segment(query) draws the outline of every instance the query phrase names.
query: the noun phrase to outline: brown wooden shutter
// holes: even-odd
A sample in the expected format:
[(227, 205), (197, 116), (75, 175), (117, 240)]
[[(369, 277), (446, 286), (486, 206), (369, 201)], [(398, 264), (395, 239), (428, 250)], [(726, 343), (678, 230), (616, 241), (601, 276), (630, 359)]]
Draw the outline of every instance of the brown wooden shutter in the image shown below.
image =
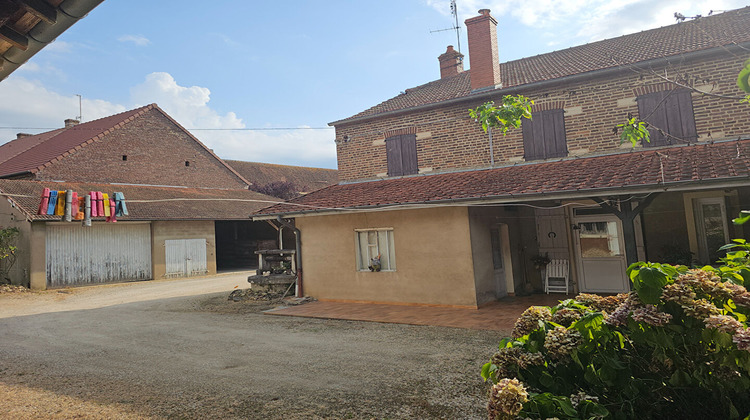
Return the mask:
[(387, 138), (386, 143), (387, 163), (389, 176), (399, 176), (403, 175), (402, 156), (401, 137), (400, 135)]
[(536, 123), (535, 117), (532, 115), (532, 120), (526, 119), (522, 119), (522, 129), (524, 148), (524, 157), (527, 161), (532, 160), (541, 159), (540, 153), (537, 149), (537, 143), (535, 140), (535, 135), (534, 130)]
[[(697, 141), (697, 132), (695, 123), (691, 92), (688, 90), (681, 90), (673, 93), (670, 103), (670, 107), (677, 116), (679, 118), (673, 122), (668, 111), (668, 116), (670, 123), (670, 134), (682, 139), (684, 143), (689, 143)], [(674, 126), (675, 133), (672, 132)]]
[(568, 156), (564, 119), (564, 111), (560, 109), (534, 113), (531, 120), (526, 119), (522, 120), (522, 130), (524, 146), (524, 156), (526, 160), (532, 160)]
[(645, 122), (649, 123), (650, 142), (644, 142), (643, 147), (653, 147), (666, 145), (665, 137), (659, 130), (668, 131), (666, 115), (666, 109), (663, 105), (667, 92), (655, 92), (637, 98), (640, 119)]
[[(674, 91), (665, 91), (644, 95), (637, 99), (641, 120), (648, 122), (652, 126), (649, 130), (652, 140), (643, 147), (651, 147), (675, 144), (683, 144), (697, 141), (697, 132), (695, 124), (691, 93), (688, 89)], [(659, 128), (666, 134), (660, 134)]]
[(403, 175), (415, 174), (418, 173), (418, 164), (416, 142), (416, 135), (414, 134), (401, 135), (401, 147), (402, 169)]

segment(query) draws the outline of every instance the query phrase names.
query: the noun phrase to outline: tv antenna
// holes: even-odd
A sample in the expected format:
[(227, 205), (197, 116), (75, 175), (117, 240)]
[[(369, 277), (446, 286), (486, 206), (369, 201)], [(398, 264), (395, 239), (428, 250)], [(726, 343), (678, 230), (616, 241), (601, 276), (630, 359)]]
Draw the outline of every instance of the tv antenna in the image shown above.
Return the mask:
[(78, 94), (76, 94), (79, 100), (79, 115), (75, 118), (80, 122), (78, 123), (82, 122), (82, 95)]
[(457, 45), (459, 54), (461, 52), (460, 39), (460, 27), (458, 21), (458, 15), (457, 8), (455, 0), (451, 0), (450, 5), (451, 13), (454, 18), (455, 22), (453, 27), (449, 28), (442, 29), (430, 31), (430, 33), (442, 32), (447, 31), (455, 30), (457, 39)]

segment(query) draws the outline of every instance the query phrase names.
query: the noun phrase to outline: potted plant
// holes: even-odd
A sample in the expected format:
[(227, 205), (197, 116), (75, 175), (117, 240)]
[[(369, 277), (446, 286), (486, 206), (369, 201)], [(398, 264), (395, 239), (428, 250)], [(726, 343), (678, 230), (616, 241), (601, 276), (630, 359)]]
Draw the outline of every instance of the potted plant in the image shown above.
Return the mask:
[(535, 268), (538, 270), (544, 269), (551, 261), (547, 254), (546, 253), (542, 255), (542, 254), (531, 257), (531, 261), (533, 262)]

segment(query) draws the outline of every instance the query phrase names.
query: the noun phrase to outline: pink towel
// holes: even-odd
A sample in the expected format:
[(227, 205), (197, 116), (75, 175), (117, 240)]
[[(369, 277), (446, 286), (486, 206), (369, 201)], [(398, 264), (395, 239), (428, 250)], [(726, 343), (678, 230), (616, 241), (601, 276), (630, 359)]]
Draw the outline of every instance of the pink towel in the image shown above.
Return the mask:
[(44, 215), (47, 213), (47, 209), (49, 204), (50, 190), (49, 188), (44, 188), (42, 194), (41, 198), (41, 202), (38, 211), (37, 215)]

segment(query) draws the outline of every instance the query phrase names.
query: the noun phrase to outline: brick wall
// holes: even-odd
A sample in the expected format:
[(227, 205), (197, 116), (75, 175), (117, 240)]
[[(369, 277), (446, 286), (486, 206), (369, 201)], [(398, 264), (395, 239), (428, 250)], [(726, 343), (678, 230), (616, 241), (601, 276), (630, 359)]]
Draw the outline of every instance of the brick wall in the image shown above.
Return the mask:
[[(418, 165), (421, 173), (451, 170), (489, 167), (490, 160), (487, 134), (483, 132), (479, 124), (469, 118), (468, 109), (482, 104), (483, 100), (463, 103), (356, 123), (339, 124), (336, 129), (339, 180), (346, 181), (370, 179), (384, 176), (387, 171), (385, 133), (403, 129), (414, 129), (417, 134)], [(534, 111), (562, 107), (565, 111), (565, 125), (569, 156), (581, 156), (611, 152), (631, 148), (630, 144), (620, 146), (618, 136), (613, 131), (614, 126), (623, 122), (629, 112), (638, 116), (636, 96), (648, 92), (668, 88), (668, 83), (651, 73), (625, 69), (619, 75), (551, 87), (540, 90), (521, 90), (517, 92), (535, 99)], [(746, 104), (740, 104), (738, 100), (724, 99), (692, 93), (692, 98), (699, 141), (721, 140), (750, 134), (750, 113)], [(741, 93), (735, 85), (737, 74), (742, 64), (737, 57), (722, 55), (692, 63), (685, 62), (667, 67), (653, 68), (660, 75), (666, 70), (671, 77), (678, 77), (700, 89), (723, 95), (737, 95)], [(494, 137), (495, 166), (523, 162), (523, 146), (521, 129), (511, 130), (505, 138), (497, 133)], [(349, 136), (349, 141), (342, 141), (345, 136)]]
[(87, 145), (36, 173), (36, 180), (58, 180), (82, 182), (123, 183), (220, 188), (246, 188), (245, 184), (210, 153), (176, 125), (156, 109), (151, 109), (143, 115), (115, 130), (100, 140)]

